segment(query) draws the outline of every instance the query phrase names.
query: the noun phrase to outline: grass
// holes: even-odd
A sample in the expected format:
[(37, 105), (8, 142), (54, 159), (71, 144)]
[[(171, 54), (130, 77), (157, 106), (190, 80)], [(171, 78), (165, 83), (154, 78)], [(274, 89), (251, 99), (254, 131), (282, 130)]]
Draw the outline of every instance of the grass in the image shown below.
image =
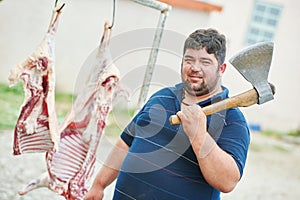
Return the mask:
[[(1, 83), (0, 84), (0, 106), (1, 104), (0, 111), (0, 130), (9, 130), (14, 129), (16, 122), (20, 112), (20, 108), (23, 103), (24, 99), (24, 94), (23, 87), (21, 82), (10, 88), (7, 84)], [(58, 120), (61, 121), (63, 119), (70, 109), (72, 104), (73, 98), (74, 97), (70, 94), (61, 93), (57, 93), (55, 99), (56, 97), (56, 103), (55, 103)]]
[(105, 130), (105, 134), (110, 135), (120, 135), (120, 134), (130, 121), (134, 115), (134, 109), (120, 109), (119, 107), (115, 107), (110, 113), (109, 117), (108, 118), (108, 122), (107, 126)]
[(264, 135), (271, 137), (277, 138), (279, 139), (283, 137), (281, 136), (289, 136), (300, 137), (300, 131), (298, 128), (297, 130), (293, 130), (291, 131), (285, 132), (270, 130), (263, 130), (261, 133)]
[(272, 137), (280, 139), (283, 135), (284, 134), (286, 133), (284, 133), (279, 131), (269, 130), (263, 130), (261, 133), (266, 136)]
[(296, 130), (295, 130), (288, 132), (289, 137), (290, 136), (293, 136), (300, 137), (300, 129)]
[(23, 89), (21, 84), (20, 83), (15, 86), (15, 87), (11, 88), (7, 87), (9, 86), (5, 84), (0, 84), (0, 95), (1, 93), (0, 100), (0, 106), (1, 104), (0, 111), (0, 130), (3, 130), (12, 129), (14, 126), (19, 113), (19, 108), (23, 101), (24, 95)]
[[(24, 95), (23, 86), (21, 82), (10, 88), (7, 84), (0, 83), (0, 106), (1, 104), (0, 111), (0, 130), (10, 130), (14, 129), (18, 117), (20, 113), (20, 108), (23, 103), (24, 99)], [(134, 109), (121, 109), (117, 108), (111, 111), (108, 120), (109, 122), (105, 130), (106, 134), (111, 135), (119, 135), (123, 129), (127, 124), (132, 117), (134, 113)], [(64, 93), (56, 93), (55, 98), (55, 104), (57, 117), (59, 123), (61, 123), (71, 108), (73, 101), (73, 95)]]
[(285, 153), (287, 153), (291, 151), (289, 150), (283, 146), (279, 144), (262, 144), (254, 143), (250, 143), (250, 149), (255, 152), (272, 151), (272, 152), (275, 151)]

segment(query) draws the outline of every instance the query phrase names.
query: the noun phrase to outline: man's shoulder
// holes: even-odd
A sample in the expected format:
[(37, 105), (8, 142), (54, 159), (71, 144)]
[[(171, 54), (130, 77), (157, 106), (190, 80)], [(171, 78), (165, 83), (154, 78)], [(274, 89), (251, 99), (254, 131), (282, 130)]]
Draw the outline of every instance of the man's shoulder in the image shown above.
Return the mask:
[(178, 84), (174, 86), (166, 87), (162, 88), (153, 94), (152, 97), (163, 96), (177, 97), (182, 94), (182, 89), (181, 84)]
[[(232, 121), (232, 120), (237, 121), (246, 121), (245, 118), (244, 114), (243, 113), (240, 109), (241, 108), (236, 107), (235, 108), (231, 108), (226, 110), (226, 119)], [(223, 86), (222, 87), (223, 90), (221, 95), (223, 99), (225, 99), (230, 98), (229, 93), (229, 89), (227, 87)]]
[(230, 108), (232, 109), (228, 109), (226, 113), (226, 119), (227, 123), (236, 122), (241, 122), (247, 124), (244, 114), (242, 112), (239, 108)]
[(155, 104), (163, 105), (162, 106), (166, 108), (164, 109), (174, 110), (172, 109), (178, 110), (180, 107), (180, 102), (182, 94), (182, 90), (179, 90), (179, 88), (175, 86), (173, 87), (166, 87), (159, 90), (152, 95), (151, 96), (147, 102), (146, 108)]

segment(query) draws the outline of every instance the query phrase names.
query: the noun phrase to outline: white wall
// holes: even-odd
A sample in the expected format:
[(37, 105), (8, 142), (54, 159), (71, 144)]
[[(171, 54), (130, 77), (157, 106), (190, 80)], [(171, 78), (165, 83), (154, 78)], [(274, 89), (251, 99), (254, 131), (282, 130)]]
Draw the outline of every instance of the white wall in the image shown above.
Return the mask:
[[(75, 0), (65, 0), (66, 5), (63, 9), (56, 37), (56, 61), (57, 83), (57, 89), (61, 91), (73, 91), (75, 80), (81, 66), (90, 53), (96, 48), (99, 43), (105, 20), (111, 21), (112, 15), (112, 1), (102, 0), (89, 0), (85, 1)], [(23, 60), (32, 52), (42, 39), (48, 26), (54, 1), (44, 0), (4, 0), (0, 5), (0, 21), (1, 27), (0, 32), (1, 36), (0, 41), (1, 46), (0, 51), (0, 59), (1, 71), (0, 82), (6, 82), (8, 75), (10, 69)], [(152, 30), (148, 30), (149, 37), (143, 38), (151, 47), (154, 35), (149, 34), (155, 30), (161, 13), (157, 10), (143, 6), (127, 0), (118, 0), (116, 6), (116, 19), (112, 37), (117, 37), (137, 29), (152, 28)], [(186, 18), (187, 10), (180, 10), (182, 16), (178, 19), (174, 18), (171, 11), (166, 22), (166, 29), (175, 30), (177, 34), (187, 34), (198, 27), (197, 23), (202, 24), (208, 18), (207, 14), (192, 12)], [(147, 64), (149, 52), (146, 52), (142, 62)], [(131, 45), (126, 43), (136, 41), (120, 41), (120, 45)], [(189, 22), (195, 18), (196, 23), (187, 23), (190, 25), (185, 26), (186, 22)], [(130, 65), (135, 65), (132, 59)], [(178, 30), (180, 26), (180, 33)]]
[[(264, 129), (289, 130), (299, 128), (300, 124), (298, 101), (300, 88), (299, 79), (300, 70), (297, 64), (297, 55), (300, 51), (297, 37), (300, 33), (300, 28), (298, 23), (300, 2), (291, 0), (269, 0), (283, 5), (283, 11), (275, 41), (275, 49), (269, 77), (269, 81), (275, 84), (277, 91), (274, 100), (265, 104), (243, 109), (250, 123), (260, 123)], [(227, 59), (244, 47), (244, 40), (253, 7), (255, 0), (233, 1), (213, 0), (219, 5), (223, 5), (223, 12), (204, 13), (175, 8), (170, 11), (167, 20), (160, 51), (157, 60), (157, 66), (154, 75), (150, 93), (161, 86), (173, 84), (180, 80), (179, 76), (180, 58), (182, 51), (182, 44), (186, 35), (200, 27), (213, 27), (218, 29), (227, 36), (228, 44)], [(104, 20), (110, 20), (112, 16), (112, 0), (65, 0), (66, 5), (61, 16), (57, 34), (56, 47), (56, 63), (57, 91), (73, 92), (83, 64), (90, 53), (98, 46), (103, 29)], [(144, 71), (147, 64), (154, 33), (160, 14), (158, 10), (151, 9), (127, 0), (117, 0), (115, 25), (112, 35), (111, 49), (114, 61), (121, 71), (123, 84), (127, 85), (132, 91), (136, 99), (144, 77)], [(48, 26), (54, 1), (44, 0), (3, 0), (0, 5), (0, 82), (7, 82), (9, 69), (27, 57), (41, 41)], [(231, 96), (252, 88), (250, 84), (246, 81), (228, 64), (227, 71), (224, 77), (224, 84), (231, 88)]]

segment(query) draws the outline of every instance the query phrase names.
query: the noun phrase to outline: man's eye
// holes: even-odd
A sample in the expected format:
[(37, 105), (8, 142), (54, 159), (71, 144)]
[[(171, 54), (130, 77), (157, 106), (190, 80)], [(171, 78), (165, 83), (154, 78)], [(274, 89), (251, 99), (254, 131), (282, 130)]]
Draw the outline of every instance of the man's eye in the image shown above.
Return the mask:
[(201, 62), (204, 66), (208, 66), (212, 64), (210, 61), (203, 61)]
[(192, 63), (192, 60), (190, 59), (185, 59), (185, 61), (184, 59), (185, 63), (190, 64)]

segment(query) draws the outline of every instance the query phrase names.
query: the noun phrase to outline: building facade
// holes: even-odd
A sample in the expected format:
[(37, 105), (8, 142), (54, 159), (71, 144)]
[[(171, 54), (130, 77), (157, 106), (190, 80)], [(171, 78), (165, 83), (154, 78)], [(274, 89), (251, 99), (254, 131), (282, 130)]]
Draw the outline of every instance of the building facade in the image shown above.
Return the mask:
[[(156, 61), (157, 65), (153, 75), (149, 95), (160, 87), (174, 84), (180, 80), (180, 65), (184, 38), (190, 33), (198, 28), (214, 27), (226, 35), (228, 47), (227, 60), (235, 53), (252, 43), (267, 40), (273, 41), (275, 45), (272, 64), (269, 74), (269, 79), (276, 87), (275, 99), (263, 105), (256, 105), (249, 108), (242, 108), (250, 124), (256, 124), (263, 129), (286, 131), (292, 131), (300, 128), (300, 116), (297, 111), (298, 100), (300, 88), (299, 80), (300, 70), (296, 63), (296, 55), (300, 50), (297, 40), (300, 33), (300, 26), (295, 22), (299, 16), (300, 2), (291, 0), (235, 0), (225, 1), (219, 0), (196, 2), (198, 6), (188, 7), (192, 0), (181, 0), (181, 5), (176, 1), (169, 12), (165, 24), (160, 50)], [(65, 0), (66, 5), (63, 9), (56, 37), (56, 83), (57, 91), (75, 93), (80, 84), (80, 78), (86, 64), (85, 60), (98, 46), (103, 29), (104, 21), (112, 21), (113, 9), (113, 1), (103, 0)], [(160, 17), (160, 11), (136, 3), (130, 0), (117, 0), (115, 7), (115, 21), (112, 34), (111, 45), (112, 59), (119, 68), (122, 75), (122, 83), (131, 90), (134, 100), (138, 95), (144, 78), (144, 74), (148, 61), (154, 36)], [(2, 0), (0, 4), (0, 82), (7, 82), (9, 70), (27, 57), (41, 41), (49, 24), (53, 2), (45, 0)], [(224, 77), (224, 84), (231, 88), (231, 96), (251, 89), (251, 85), (228, 63), (227, 71)], [(160, 2), (172, 2), (166, 0)]]

